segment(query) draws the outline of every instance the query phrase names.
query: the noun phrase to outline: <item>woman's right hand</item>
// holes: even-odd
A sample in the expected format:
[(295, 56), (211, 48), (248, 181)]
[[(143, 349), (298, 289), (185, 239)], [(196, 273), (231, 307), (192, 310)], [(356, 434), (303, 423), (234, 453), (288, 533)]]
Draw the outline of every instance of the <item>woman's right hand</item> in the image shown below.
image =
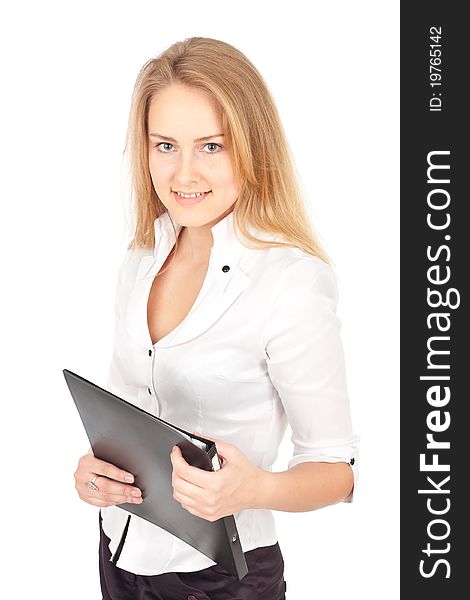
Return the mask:
[[(122, 470), (112, 464), (96, 458), (93, 454), (90, 453), (80, 457), (77, 469), (74, 474), (75, 480), (75, 486), (80, 498), (84, 501), (95, 506), (103, 507), (126, 503), (134, 503), (138, 504), (142, 503), (142, 494), (140, 489), (130, 484), (134, 481), (133, 475)], [(98, 490), (91, 490), (86, 483), (91, 481), (96, 476), (95, 483)]]

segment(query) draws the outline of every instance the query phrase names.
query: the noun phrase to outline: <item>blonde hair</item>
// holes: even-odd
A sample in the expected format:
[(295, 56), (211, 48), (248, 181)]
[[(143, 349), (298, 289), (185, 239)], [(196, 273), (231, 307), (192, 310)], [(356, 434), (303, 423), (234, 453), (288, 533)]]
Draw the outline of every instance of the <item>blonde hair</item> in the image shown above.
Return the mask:
[[(132, 191), (133, 216), (135, 220), (133, 236), (129, 248), (155, 246), (154, 220), (167, 210), (153, 188), (148, 161), (148, 113), (151, 100), (160, 90), (174, 83), (184, 84), (206, 92), (221, 111), (223, 131), (231, 153), (235, 176), (241, 190), (233, 209), (234, 225), (251, 247), (260, 248), (286, 246), (293, 246), (330, 263), (313, 230), (297, 178), (291, 154), (275, 103), (261, 75), (244, 54), (229, 44), (212, 38), (191, 37), (172, 45), (157, 57), (146, 62), (138, 74), (133, 93), (124, 153), (128, 154)], [(260, 240), (249, 233), (247, 224), (280, 237), (286, 241)]]

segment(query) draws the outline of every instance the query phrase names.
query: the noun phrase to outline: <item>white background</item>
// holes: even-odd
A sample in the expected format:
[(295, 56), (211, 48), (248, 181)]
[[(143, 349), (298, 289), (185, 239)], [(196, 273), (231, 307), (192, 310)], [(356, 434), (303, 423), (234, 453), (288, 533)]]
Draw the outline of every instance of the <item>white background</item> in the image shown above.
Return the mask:
[[(0, 30), (2, 87), (0, 120), (1, 181), (2, 365), (2, 545), (8, 557), (0, 594), (5, 598), (100, 599), (97, 562), (98, 512), (76, 496), (73, 475), (78, 458), (89, 445), (61, 372), (66, 367), (104, 386), (111, 355), (116, 272), (129, 236), (125, 228), (121, 162), (132, 87), (141, 65), (176, 41), (195, 35), (219, 38), (236, 46), (257, 66), (274, 95), (317, 226), (336, 265), (340, 298), (338, 310), (342, 323), (354, 427), (361, 440), (360, 478), (353, 504), (339, 504), (311, 513), (276, 513), (279, 538), (285, 561), (289, 600), (396, 599), (399, 595), (399, 464), (398, 327), (399, 309), (398, 84), (399, 2), (312, 2), (194, 1), (160, 2), (83, 1), (1, 3)], [(285, 468), (291, 451), (288, 440), (283, 443), (277, 468)]]

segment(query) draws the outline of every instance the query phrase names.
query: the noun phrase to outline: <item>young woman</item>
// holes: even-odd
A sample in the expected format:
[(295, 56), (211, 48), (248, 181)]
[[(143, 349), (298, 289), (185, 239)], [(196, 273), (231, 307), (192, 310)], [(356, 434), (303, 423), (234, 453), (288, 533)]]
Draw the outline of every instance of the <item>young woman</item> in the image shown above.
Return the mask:
[[(224, 464), (219, 472), (206, 472), (188, 465), (176, 446), (172, 452), (174, 498), (189, 512), (209, 521), (234, 513), (249, 572), (240, 582), (222, 567), (166, 531), (117, 507), (122, 502), (145, 502), (131, 475), (88, 454), (81, 457), (75, 476), (80, 499), (100, 507), (100, 573), (103, 599), (275, 600), (285, 598), (284, 566), (271, 511), (308, 511), (342, 501), (351, 502), (356, 473), (358, 440), (351, 427), (339, 321), (335, 314), (337, 296), (334, 272), (313, 233), (296, 180), (293, 164), (275, 105), (262, 77), (246, 57), (234, 47), (214, 39), (196, 37), (177, 43), (143, 66), (135, 85), (126, 144), (131, 166), (135, 220), (133, 236), (118, 276), (114, 351), (108, 382), (108, 390), (184, 429), (215, 439)], [(287, 423), (292, 429), (293, 455), (285, 472), (271, 472)]]

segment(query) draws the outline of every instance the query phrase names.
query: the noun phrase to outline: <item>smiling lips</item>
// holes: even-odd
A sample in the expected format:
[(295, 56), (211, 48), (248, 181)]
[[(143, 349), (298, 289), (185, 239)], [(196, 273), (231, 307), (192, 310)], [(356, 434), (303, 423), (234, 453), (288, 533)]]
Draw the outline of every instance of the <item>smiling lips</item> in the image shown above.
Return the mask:
[(211, 191), (211, 190), (205, 192), (195, 192), (187, 194), (187, 193), (176, 191), (171, 191), (177, 203), (183, 205), (189, 205), (196, 204), (203, 200)]

